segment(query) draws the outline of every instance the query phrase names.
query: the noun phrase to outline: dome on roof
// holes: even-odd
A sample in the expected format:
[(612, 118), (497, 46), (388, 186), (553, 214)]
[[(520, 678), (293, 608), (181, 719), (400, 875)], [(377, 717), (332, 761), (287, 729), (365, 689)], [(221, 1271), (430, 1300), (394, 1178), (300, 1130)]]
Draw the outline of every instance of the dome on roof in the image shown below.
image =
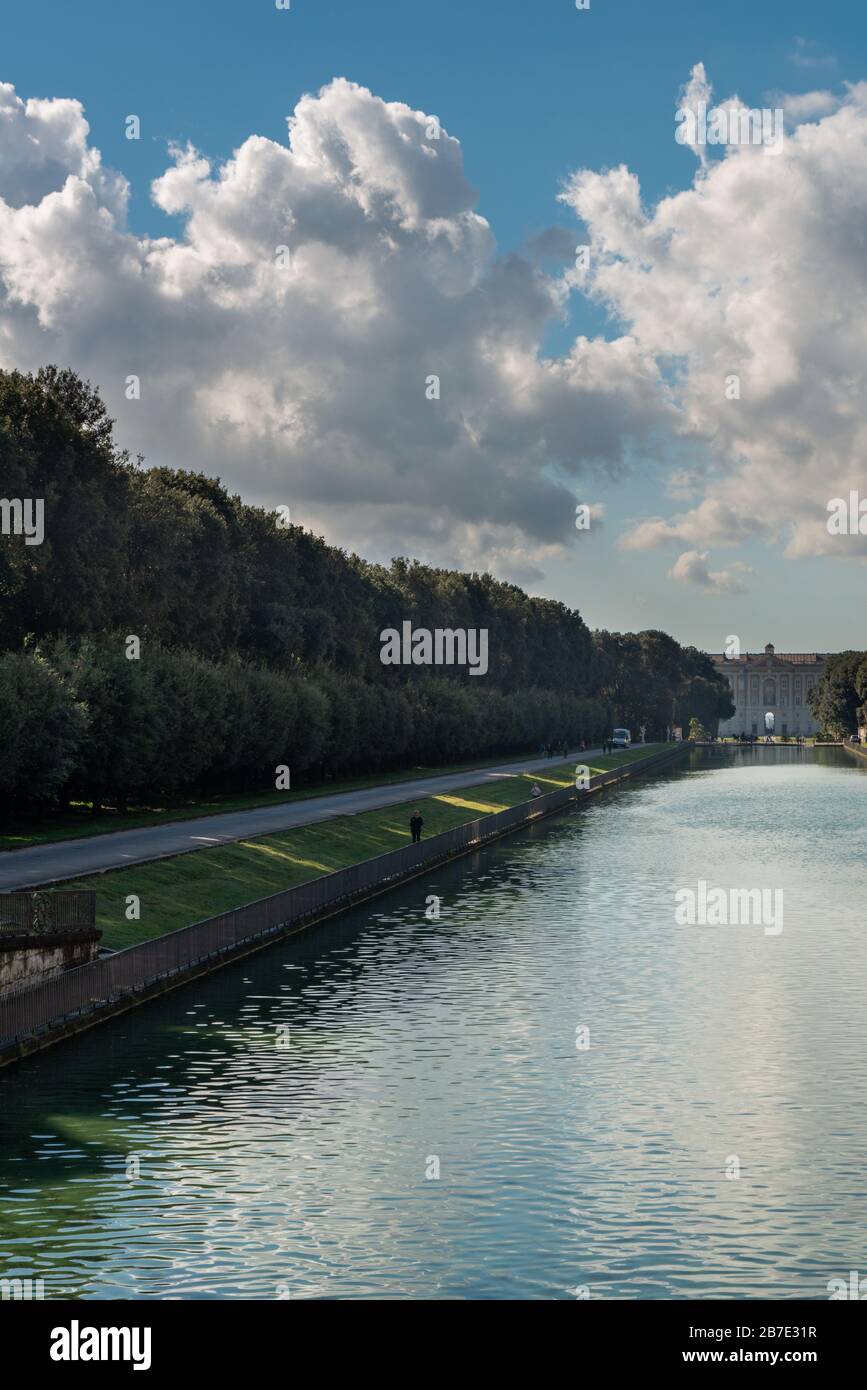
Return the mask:
[(770, 656), (774, 655), (775, 649), (773, 643), (767, 643), (764, 649), (766, 655)]

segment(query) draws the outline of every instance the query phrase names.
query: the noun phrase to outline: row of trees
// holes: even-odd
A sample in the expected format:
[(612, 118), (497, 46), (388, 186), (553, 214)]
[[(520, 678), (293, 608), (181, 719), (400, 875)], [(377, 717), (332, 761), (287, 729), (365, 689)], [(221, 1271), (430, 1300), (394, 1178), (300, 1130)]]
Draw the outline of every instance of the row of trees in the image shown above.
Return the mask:
[(122, 806), (149, 797), (278, 786), (278, 768), (288, 768), (292, 779), (321, 778), (490, 756), (551, 741), (597, 741), (607, 729), (608, 709), (602, 701), (539, 688), (516, 692), (438, 678), (379, 689), (358, 677), (322, 670), (304, 674), (278, 672), (233, 661), (213, 663), (192, 652), (145, 645), (138, 659), (129, 660), (121, 634), (109, 638), (58, 639), (0, 656), (0, 801), (7, 819), (64, 799)]
[(636, 634), (599, 631), (593, 634), (595, 684), (599, 695), (611, 708), (614, 722), (636, 730), (645, 724), (649, 737), (661, 738), (666, 728), (677, 725), (687, 729), (693, 717), (715, 732), (720, 719), (726, 719), (735, 713), (727, 683), (718, 675), (708, 655), (691, 646), (683, 647), (662, 631), (649, 630)]
[(859, 727), (867, 723), (867, 651), (846, 651), (828, 657), (822, 677), (806, 695), (814, 717), (824, 732), (834, 739), (843, 739), (856, 732)]
[[(276, 766), (289, 765), (294, 779), (329, 777), (523, 751), (542, 742), (597, 740), (619, 723), (656, 737), (695, 716), (710, 727), (732, 712), (727, 688), (705, 655), (657, 632), (591, 634), (578, 611), (483, 575), (441, 570), (399, 558), (386, 568), (347, 554), (271, 512), (245, 504), (214, 479), (178, 470), (145, 467), (114, 447), (111, 422), (97, 393), (73, 373), (48, 367), (33, 376), (0, 371), (0, 497), (44, 499), (44, 541), (36, 546), (16, 534), (0, 536), (0, 806), (8, 815), (70, 798), (118, 804), (156, 795), (273, 786)], [(382, 666), (379, 634), (408, 620), (415, 628), (488, 629), (488, 672), (473, 679), (460, 667)], [(141, 655), (130, 660), (127, 636), (140, 640)]]
[[(276, 514), (243, 503), (213, 478), (180, 470), (142, 467), (113, 446), (112, 424), (97, 393), (73, 373), (48, 366), (34, 376), (0, 372), (0, 496), (44, 499), (45, 542), (28, 547), (25, 537), (4, 537), (0, 550), (0, 649), (16, 648), (28, 636), (99, 634), (120, 629), (217, 659), (229, 652), (280, 669), (321, 665), (381, 681), (379, 632), (408, 620), (418, 627), (484, 628), (489, 631), (489, 683), (510, 691), (543, 682), (548, 688), (584, 693), (590, 690), (592, 637), (580, 614), (556, 601), (528, 596), (519, 588), (483, 575), (437, 569), (399, 558), (386, 568), (345, 553)], [(402, 680), (424, 679), (424, 673), (412, 665), (399, 671)]]

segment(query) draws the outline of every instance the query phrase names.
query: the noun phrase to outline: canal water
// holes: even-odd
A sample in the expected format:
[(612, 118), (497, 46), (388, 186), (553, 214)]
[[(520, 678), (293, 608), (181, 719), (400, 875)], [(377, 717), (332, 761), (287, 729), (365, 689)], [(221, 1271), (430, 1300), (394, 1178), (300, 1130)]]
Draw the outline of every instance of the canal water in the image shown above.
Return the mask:
[[(46, 1298), (828, 1298), (828, 1280), (867, 1269), (867, 912), (866, 773), (841, 751), (758, 750), (696, 751), (689, 766), (625, 786), (169, 996), (0, 1074), (0, 1277), (43, 1278)], [(677, 925), (674, 895), (701, 880), (714, 887), (783, 889), (784, 927)]]

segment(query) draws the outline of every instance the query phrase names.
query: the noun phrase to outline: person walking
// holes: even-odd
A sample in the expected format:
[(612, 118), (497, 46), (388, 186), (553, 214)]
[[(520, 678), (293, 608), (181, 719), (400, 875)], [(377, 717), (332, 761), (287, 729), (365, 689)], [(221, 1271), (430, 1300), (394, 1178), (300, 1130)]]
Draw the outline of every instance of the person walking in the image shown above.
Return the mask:
[(420, 842), (424, 822), (419, 810), (415, 809), (409, 823), (411, 832), (412, 842), (416, 843)]

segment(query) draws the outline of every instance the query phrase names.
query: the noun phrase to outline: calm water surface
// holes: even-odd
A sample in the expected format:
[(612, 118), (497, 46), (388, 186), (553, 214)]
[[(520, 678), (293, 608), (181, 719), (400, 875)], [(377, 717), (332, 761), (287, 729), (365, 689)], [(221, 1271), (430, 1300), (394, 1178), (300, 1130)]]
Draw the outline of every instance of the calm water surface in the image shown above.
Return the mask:
[[(572, 1298), (583, 1285), (593, 1298), (827, 1297), (827, 1280), (867, 1266), (867, 863), (865, 774), (843, 752), (696, 753), (691, 768), (642, 781), (424, 878), (370, 905), (0, 1074), (0, 1277), (43, 1277), (47, 1297), (128, 1298), (482, 1297)], [(783, 888), (785, 928), (775, 937), (756, 927), (676, 927), (674, 893), (701, 878), (714, 886)], [(443, 899), (439, 922), (424, 917), (429, 894)], [(589, 1028), (589, 1050), (576, 1049), (576, 1028)]]

